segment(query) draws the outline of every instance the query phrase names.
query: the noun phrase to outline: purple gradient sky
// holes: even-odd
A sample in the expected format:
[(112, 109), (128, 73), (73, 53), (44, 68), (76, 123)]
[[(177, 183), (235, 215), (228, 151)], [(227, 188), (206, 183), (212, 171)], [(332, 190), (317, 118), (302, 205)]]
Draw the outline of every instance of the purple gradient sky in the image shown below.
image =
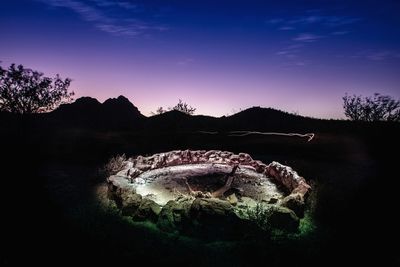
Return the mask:
[(252, 106), (272, 107), (309, 116), (323, 118), (343, 118), (341, 97), (346, 93), (368, 95), (378, 92), (400, 98), (400, 30), (399, 5), (394, 1), (368, 1), (347, 3), (343, 1), (282, 1), (278, 3), (266, 1), (244, 1), (233, 4), (227, 1), (194, 3), (184, 1), (41, 0), (4, 0), (0, 12), (0, 58), (3, 68), (14, 62), (43, 72), (49, 76), (60, 73), (62, 77), (69, 77), (73, 79), (71, 87), (76, 93), (76, 97), (91, 96), (103, 101), (110, 97), (125, 95), (147, 116), (159, 106), (173, 106), (180, 98), (198, 108), (196, 113), (217, 116), (227, 115)]

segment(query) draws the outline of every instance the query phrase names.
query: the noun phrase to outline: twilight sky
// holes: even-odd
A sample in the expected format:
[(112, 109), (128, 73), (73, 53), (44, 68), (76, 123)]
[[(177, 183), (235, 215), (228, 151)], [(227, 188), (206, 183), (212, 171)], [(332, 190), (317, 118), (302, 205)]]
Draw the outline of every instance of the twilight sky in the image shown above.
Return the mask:
[(159, 106), (173, 106), (180, 98), (197, 108), (196, 114), (222, 116), (253, 106), (271, 107), (308, 116), (323, 118), (343, 118), (341, 97), (346, 93), (368, 95), (378, 92), (400, 98), (400, 0), (324, 1), (212, 0), (193, 1), (183, 0), (0, 0), (0, 60), (3, 67), (15, 63), (44, 72), (48, 77), (57, 74), (74, 79), (71, 87), (76, 93), (76, 97), (91, 96), (103, 101), (110, 97), (125, 95), (147, 116)]

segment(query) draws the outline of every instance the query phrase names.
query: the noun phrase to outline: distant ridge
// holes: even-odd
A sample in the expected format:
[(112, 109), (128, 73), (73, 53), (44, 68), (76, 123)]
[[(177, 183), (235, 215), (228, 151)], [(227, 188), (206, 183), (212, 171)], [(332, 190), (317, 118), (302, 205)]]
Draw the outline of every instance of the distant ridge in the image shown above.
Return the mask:
[(251, 131), (309, 132), (313, 132), (319, 129), (330, 129), (333, 127), (342, 127), (346, 121), (322, 120), (305, 117), (270, 108), (252, 107), (234, 114), (230, 116), (216, 117), (201, 115), (190, 115), (174, 110), (168, 111), (162, 114), (146, 117), (125, 96), (120, 96), (116, 98), (109, 98), (101, 104), (97, 99), (90, 97), (84, 97), (78, 98), (75, 102), (61, 105), (60, 107), (52, 112), (43, 114), (37, 114), (33, 116), (34, 120), (38, 122), (38, 127), (61, 129), (67, 128), (110, 131), (120, 130), (127, 131), (135, 130), (147, 132), (153, 132), (176, 131), (181, 132), (208, 131), (221, 132), (246, 130)]
[(239, 112), (230, 116), (226, 117), (226, 127), (231, 129), (235, 128), (239, 130), (290, 130), (294, 128), (298, 128), (307, 127), (307, 124), (312, 123), (310, 122), (316, 123), (318, 120), (289, 113), (282, 111), (270, 108), (252, 107), (245, 110)]

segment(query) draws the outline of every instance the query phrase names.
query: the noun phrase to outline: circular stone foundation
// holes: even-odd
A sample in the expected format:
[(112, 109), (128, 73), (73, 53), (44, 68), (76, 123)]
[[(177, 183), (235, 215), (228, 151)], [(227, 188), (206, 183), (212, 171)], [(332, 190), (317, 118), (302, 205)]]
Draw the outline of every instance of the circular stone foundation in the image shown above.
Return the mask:
[(192, 233), (216, 232), (230, 235), (241, 230), (258, 228), (263, 231), (273, 228), (278, 228), (290, 231), (297, 231), (299, 220), (303, 215), (305, 199), (310, 189), (304, 178), (300, 176), (291, 168), (276, 162), (268, 164), (252, 159), (250, 155), (243, 153), (235, 154), (231, 152), (223, 151), (184, 150), (155, 154), (149, 157), (138, 156), (127, 160), (124, 164), (124, 168), (116, 174), (107, 178), (109, 197), (115, 201), (123, 215), (131, 216), (135, 220), (149, 220), (155, 222), (162, 230)]

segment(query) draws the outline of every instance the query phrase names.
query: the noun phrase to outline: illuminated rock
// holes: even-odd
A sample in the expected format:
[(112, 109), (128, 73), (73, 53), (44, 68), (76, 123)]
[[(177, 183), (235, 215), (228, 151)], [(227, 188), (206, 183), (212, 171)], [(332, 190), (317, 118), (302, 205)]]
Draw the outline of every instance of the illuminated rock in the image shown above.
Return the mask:
[(133, 218), (137, 220), (148, 220), (156, 222), (161, 211), (161, 206), (156, 203), (153, 200), (145, 198), (140, 202), (140, 204), (136, 211), (133, 215)]
[(273, 206), (272, 208), (271, 206), (271, 211), (267, 219), (269, 224), (271, 227), (285, 230), (290, 231), (296, 231), (299, 225), (299, 220), (295, 213), (291, 210), (287, 208), (279, 206)]
[(160, 213), (158, 218), (157, 225), (160, 229), (171, 232), (178, 231), (184, 231), (190, 224), (190, 218), (189, 213), (190, 209), (193, 199), (189, 198), (180, 198), (176, 200), (170, 200), (162, 209)]

